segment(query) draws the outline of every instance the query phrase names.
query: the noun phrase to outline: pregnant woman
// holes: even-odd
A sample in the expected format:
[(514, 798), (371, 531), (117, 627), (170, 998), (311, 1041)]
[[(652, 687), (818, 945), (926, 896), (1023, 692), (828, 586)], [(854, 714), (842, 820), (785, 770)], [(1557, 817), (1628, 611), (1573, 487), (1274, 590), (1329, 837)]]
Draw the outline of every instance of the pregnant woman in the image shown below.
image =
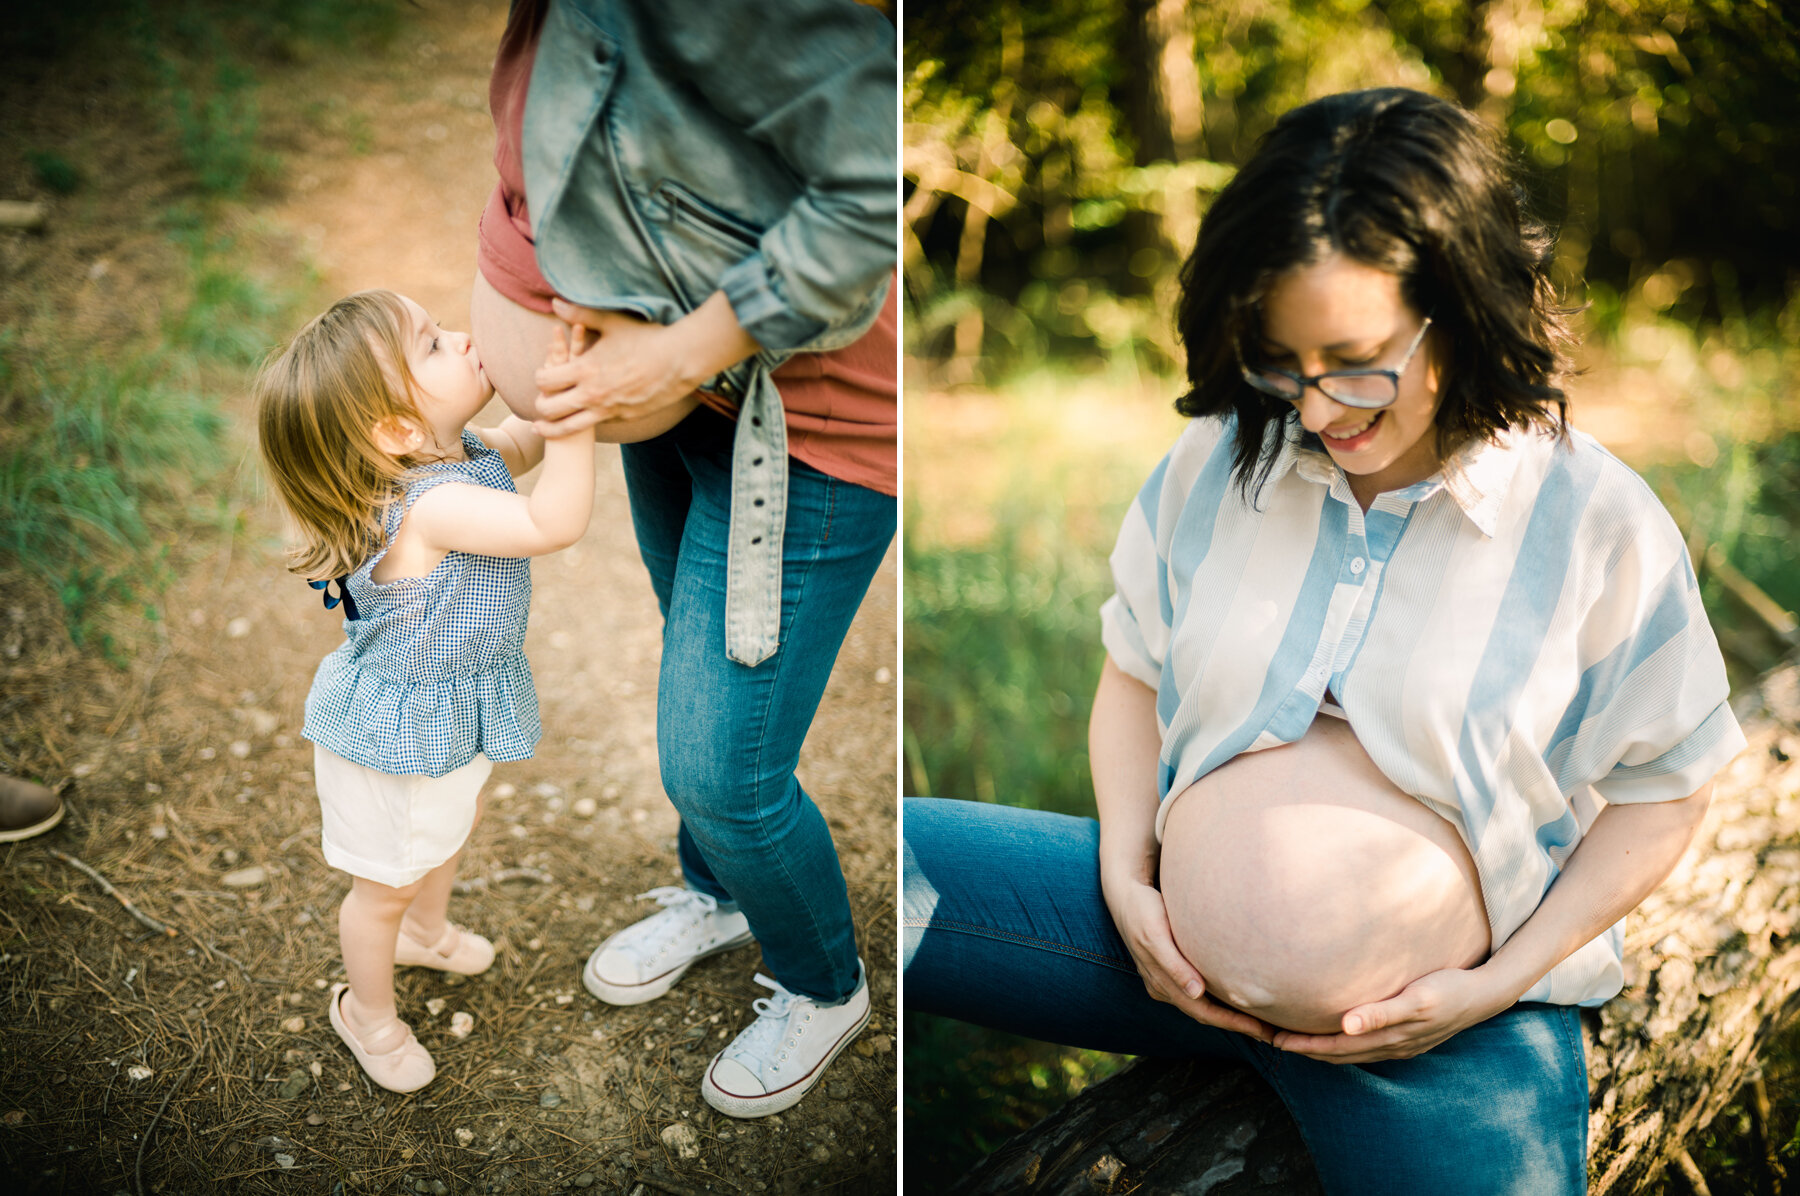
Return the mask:
[(1112, 561), (1117, 591), (1101, 612), (1107, 658), (1089, 726), (1098, 821), (968, 802), (912, 800), (905, 807), (906, 1005), (1060, 1043), (1130, 1053), (1246, 1060), (1270, 1082), (1297, 1121), (1328, 1193), (1582, 1193), (1588, 1094), (1577, 1006), (1600, 1004), (1621, 988), (1622, 918), (1669, 873), (1706, 809), (1712, 776), (1745, 742), (1726, 704), (1727, 680), (1679, 534), (1640, 478), (1562, 419), (1563, 327), (1547, 281), (1548, 236), (1524, 215), (1493, 136), (1463, 109), (1411, 90), (1377, 90), (1327, 97), (1288, 113), (1208, 212), (1184, 274), (1179, 321), (1192, 386), (1177, 408), (1193, 420), (1129, 509)]
[[(881, 13), (845, 0), (777, 0), (736, 6), (686, 0), (514, 0), (490, 86), (501, 181), (485, 213), (471, 322), (491, 379), (510, 405), (550, 435), (593, 426), (602, 439), (633, 440), (622, 451), (633, 525), (665, 621), (657, 698), (657, 744), (662, 784), (682, 817), (676, 845), (684, 884), (644, 893), (661, 908), (597, 944), (582, 973), (587, 991), (612, 1005), (662, 998), (700, 958), (757, 942), (763, 953), (755, 1015), (707, 1066), (700, 1092), (713, 1107), (736, 1118), (770, 1115), (799, 1102), (871, 1018), (870, 988), (841, 866), (825, 818), (794, 775), (799, 755), (845, 636), (892, 538), (896, 522), (895, 33)], [(540, 369), (550, 312), (600, 334), (568, 363)]]

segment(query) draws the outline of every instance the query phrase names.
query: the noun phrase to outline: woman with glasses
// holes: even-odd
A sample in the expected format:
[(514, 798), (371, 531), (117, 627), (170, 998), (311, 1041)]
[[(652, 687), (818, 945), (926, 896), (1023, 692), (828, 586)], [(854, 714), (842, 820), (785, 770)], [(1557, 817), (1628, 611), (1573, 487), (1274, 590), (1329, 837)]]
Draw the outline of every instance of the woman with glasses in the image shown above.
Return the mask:
[(1583, 1192), (1588, 1093), (1577, 1010), (1620, 991), (1623, 917), (1669, 873), (1705, 810), (1713, 774), (1742, 747), (1720, 659), (1678, 531), (1639, 478), (1564, 420), (1565, 329), (1547, 278), (1549, 237), (1523, 213), (1493, 135), (1458, 106), (1393, 88), (1327, 97), (1288, 113), (1209, 210), (1185, 271), (1178, 319), (1191, 387), (1176, 407), (1192, 421), (1129, 510), (1111, 561), (1117, 590), (1101, 612), (1107, 656), (1089, 727), (1098, 821), (970, 802), (915, 800), (906, 804), (906, 1005), (1043, 1039), (1118, 1052), (1246, 1060), (1268, 1079), (1295, 1116), (1327, 1192)]

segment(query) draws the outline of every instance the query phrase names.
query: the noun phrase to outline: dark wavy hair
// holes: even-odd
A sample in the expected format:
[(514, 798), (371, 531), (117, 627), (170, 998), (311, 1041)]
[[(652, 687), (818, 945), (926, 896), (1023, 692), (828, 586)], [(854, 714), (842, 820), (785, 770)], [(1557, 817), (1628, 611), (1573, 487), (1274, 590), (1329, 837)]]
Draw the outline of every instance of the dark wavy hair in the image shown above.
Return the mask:
[(1506, 154), (1493, 133), (1459, 105), (1408, 89), (1386, 88), (1331, 95), (1286, 112), (1211, 206), (1181, 276), (1178, 332), (1186, 348), (1190, 389), (1175, 405), (1187, 417), (1236, 415), (1235, 475), (1246, 496), (1259, 488), (1273, 462), (1279, 435), (1297, 435), (1298, 414), (1289, 404), (1272, 401), (1243, 381), (1233, 341), (1256, 329), (1259, 302), (1276, 279), (1333, 251), (1399, 277), (1403, 297), (1417, 312), (1432, 314), (1442, 399), (1435, 420), (1439, 456), (1512, 427), (1538, 425), (1566, 437), (1566, 399), (1558, 384), (1568, 373), (1566, 310), (1557, 306), (1547, 271), (1554, 238), (1526, 212)]

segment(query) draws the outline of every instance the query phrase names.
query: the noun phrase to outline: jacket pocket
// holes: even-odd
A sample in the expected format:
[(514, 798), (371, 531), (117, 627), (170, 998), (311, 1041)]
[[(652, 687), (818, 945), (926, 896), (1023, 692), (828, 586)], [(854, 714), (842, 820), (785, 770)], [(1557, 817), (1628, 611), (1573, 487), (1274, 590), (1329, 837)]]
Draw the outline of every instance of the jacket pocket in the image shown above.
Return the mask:
[(724, 271), (759, 252), (762, 229), (705, 200), (680, 183), (665, 178), (653, 192), (653, 211), (661, 218), (656, 220), (665, 258), (690, 308), (701, 302), (715, 290)]

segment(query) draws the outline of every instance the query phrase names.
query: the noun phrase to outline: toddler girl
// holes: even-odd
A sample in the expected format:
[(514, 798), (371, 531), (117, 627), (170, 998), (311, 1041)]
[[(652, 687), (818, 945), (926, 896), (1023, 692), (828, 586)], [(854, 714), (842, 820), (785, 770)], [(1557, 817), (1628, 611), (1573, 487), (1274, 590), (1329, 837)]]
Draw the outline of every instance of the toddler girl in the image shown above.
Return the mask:
[[(567, 547), (584, 533), (592, 507), (594, 456), (592, 429), (547, 442), (516, 416), (488, 430), (465, 427), (494, 393), (467, 334), (443, 332), (418, 304), (388, 291), (366, 291), (344, 299), (306, 326), (262, 371), (255, 388), (262, 454), (278, 494), (301, 531), (289, 568), (313, 579), (336, 579), (346, 613), (346, 642), (321, 662), (308, 698), (304, 735), (314, 743), (324, 858), (353, 877), (338, 918), (347, 981), (330, 991), (329, 1021), (373, 1082), (398, 1093), (416, 1090), (434, 1078), (434, 1061), (396, 1014), (392, 978), (395, 963), (464, 974), (482, 973), (495, 958), (491, 942), (445, 919), (457, 858), (479, 814), (479, 794), (494, 761), (529, 759), (540, 733), (536, 694), (523, 650), (531, 585), (527, 558)], [(544, 473), (529, 498), (517, 494), (511, 479), (543, 461)], [(568, 342), (559, 330), (550, 360), (567, 360)]]

